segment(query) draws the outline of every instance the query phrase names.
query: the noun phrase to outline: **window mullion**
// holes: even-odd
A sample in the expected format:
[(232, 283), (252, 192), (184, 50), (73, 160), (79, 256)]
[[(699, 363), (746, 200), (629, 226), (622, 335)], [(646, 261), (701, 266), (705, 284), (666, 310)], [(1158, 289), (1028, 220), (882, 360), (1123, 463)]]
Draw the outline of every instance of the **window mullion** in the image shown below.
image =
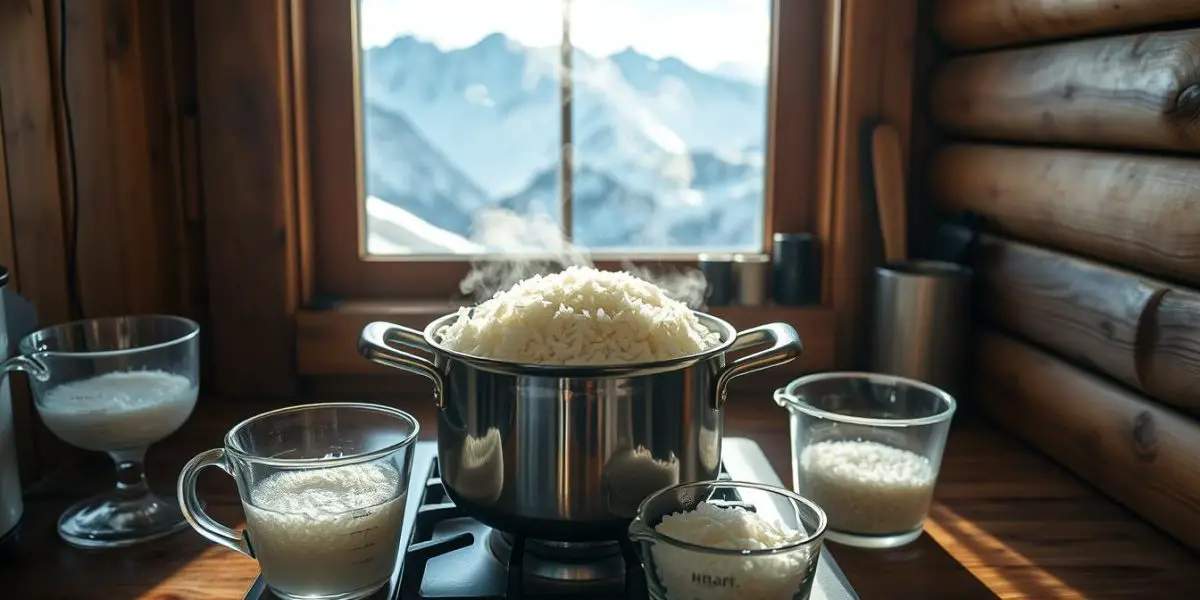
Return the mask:
[(564, 238), (568, 241), (573, 240), (573, 130), (572, 126), (573, 104), (573, 83), (572, 60), (573, 50), (570, 35), (571, 0), (562, 0), (563, 13), (559, 68), (560, 98), (560, 134), (561, 138), (560, 153), (560, 212)]

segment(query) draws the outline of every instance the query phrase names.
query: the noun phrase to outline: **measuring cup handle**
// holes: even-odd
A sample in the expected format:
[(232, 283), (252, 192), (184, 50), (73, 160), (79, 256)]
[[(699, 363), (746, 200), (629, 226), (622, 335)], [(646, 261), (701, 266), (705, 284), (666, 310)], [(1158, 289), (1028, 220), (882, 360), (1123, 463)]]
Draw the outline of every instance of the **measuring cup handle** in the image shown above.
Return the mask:
[(199, 473), (206, 467), (215, 466), (231, 475), (230, 469), (225, 457), (225, 449), (217, 448), (200, 453), (184, 466), (179, 477), (177, 488), (177, 495), (182, 513), (193, 528), (202, 535), (212, 541), (254, 558), (254, 554), (244, 532), (232, 529), (211, 518), (204, 510), (197, 494), (196, 483)]
[(0, 380), (3, 380), (9, 373), (18, 371), (25, 372), (38, 381), (45, 382), (49, 380), (50, 376), (49, 372), (45, 364), (34, 355), (15, 355), (0, 363)]

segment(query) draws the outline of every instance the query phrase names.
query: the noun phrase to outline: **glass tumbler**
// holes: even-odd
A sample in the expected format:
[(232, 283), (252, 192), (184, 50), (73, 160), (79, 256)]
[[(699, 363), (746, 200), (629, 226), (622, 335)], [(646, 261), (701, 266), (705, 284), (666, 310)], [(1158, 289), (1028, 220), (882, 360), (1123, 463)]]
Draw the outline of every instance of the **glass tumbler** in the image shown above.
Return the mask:
[(829, 518), (828, 539), (840, 543), (863, 548), (889, 548), (904, 545), (920, 537), (928, 513), (956, 403), (951, 395), (931, 385), (902, 377), (870, 373), (836, 372), (808, 376), (796, 380), (774, 393), (775, 402), (789, 410), (794, 489), (824, 508)]
[[(178, 481), (178, 501), (190, 524), (204, 537), (258, 560), (264, 582), (274, 595), (284, 600), (348, 600), (364, 598), (388, 584), (395, 570), (407, 504), (408, 487), (419, 424), (410, 414), (386, 406), (358, 403), (321, 403), (296, 406), (263, 413), (234, 426), (225, 437), (223, 447), (200, 453), (183, 468)], [(236, 531), (215, 521), (202, 510), (196, 487), (199, 471), (214, 465), (235, 478), (246, 517), (246, 531)]]
[[(709, 481), (682, 484), (660, 490), (644, 500), (629, 528), (630, 537), (638, 546), (650, 598), (656, 600), (733, 600), (747, 598), (758, 600), (806, 600), (810, 597), (826, 526), (826, 517), (821, 508), (811, 501), (785, 489), (756, 483), (731, 481)], [(695, 510), (703, 502), (722, 508), (742, 507), (789, 534), (779, 547), (754, 549), (719, 547), (721, 535), (710, 528), (701, 535), (706, 544), (692, 543), (668, 536), (657, 529), (665, 517)], [(736, 540), (747, 528), (732, 526)], [(711, 527), (711, 522), (703, 522), (698, 527)]]
[(148, 447), (176, 431), (191, 416), (199, 391), (198, 324), (186, 318), (162, 315), (89, 319), (53, 326), (29, 334), (18, 345), (18, 354), (0, 365), (2, 372), (28, 372), (36, 408), (44, 424), (61, 440), (82, 449), (107, 453), (116, 464), (116, 489), (84, 500), (68, 508), (58, 520), (58, 533), (68, 544), (86, 548), (122, 547), (161, 537), (188, 527), (174, 500), (164, 499), (149, 489), (142, 464)]

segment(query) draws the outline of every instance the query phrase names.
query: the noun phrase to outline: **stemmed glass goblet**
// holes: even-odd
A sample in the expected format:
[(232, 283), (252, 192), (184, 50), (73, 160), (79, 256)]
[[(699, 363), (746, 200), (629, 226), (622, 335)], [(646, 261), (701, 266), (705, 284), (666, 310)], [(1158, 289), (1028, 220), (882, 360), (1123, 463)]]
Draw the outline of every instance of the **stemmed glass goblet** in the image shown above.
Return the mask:
[(173, 498), (165, 499), (150, 490), (145, 477), (144, 458), (148, 447), (175, 432), (190, 416), (197, 400), (199, 385), (199, 324), (178, 316), (149, 315), (89, 319), (48, 327), (26, 336), (18, 345), (18, 354), (0, 365), (0, 373), (23, 371), (28, 373), (36, 408), (43, 422), (58, 437), (71, 445), (88, 450), (106, 452), (116, 463), (116, 488), (72, 505), (61, 515), (57, 532), (68, 544), (89, 549), (126, 546), (158, 538), (189, 527)]

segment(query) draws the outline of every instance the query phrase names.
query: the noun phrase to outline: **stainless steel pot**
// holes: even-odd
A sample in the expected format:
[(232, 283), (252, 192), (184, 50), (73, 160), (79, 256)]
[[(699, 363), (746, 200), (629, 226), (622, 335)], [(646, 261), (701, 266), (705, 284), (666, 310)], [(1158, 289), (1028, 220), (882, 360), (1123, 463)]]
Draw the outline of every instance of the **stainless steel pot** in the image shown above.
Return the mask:
[[(723, 405), (732, 378), (792, 361), (802, 351), (801, 340), (792, 326), (776, 322), (737, 333), (729, 323), (709, 315), (697, 314), (702, 323), (721, 337), (720, 345), (705, 352), (662, 362), (601, 367), (523, 365), (465, 355), (442, 348), (435, 335), (458, 316), (441, 316), (421, 331), (385, 322), (370, 323), (362, 332), (358, 350), (372, 361), (427, 377), (433, 382), (438, 409), (438, 454), (442, 482), (448, 494), (463, 511), (492, 527), (515, 535), (554, 541), (595, 541), (621, 538), (639, 503), (649, 494), (669, 485), (717, 478), (720, 465)], [(726, 353), (759, 345), (770, 347), (727, 363)], [(396, 343), (432, 354), (429, 359), (397, 348)]]

